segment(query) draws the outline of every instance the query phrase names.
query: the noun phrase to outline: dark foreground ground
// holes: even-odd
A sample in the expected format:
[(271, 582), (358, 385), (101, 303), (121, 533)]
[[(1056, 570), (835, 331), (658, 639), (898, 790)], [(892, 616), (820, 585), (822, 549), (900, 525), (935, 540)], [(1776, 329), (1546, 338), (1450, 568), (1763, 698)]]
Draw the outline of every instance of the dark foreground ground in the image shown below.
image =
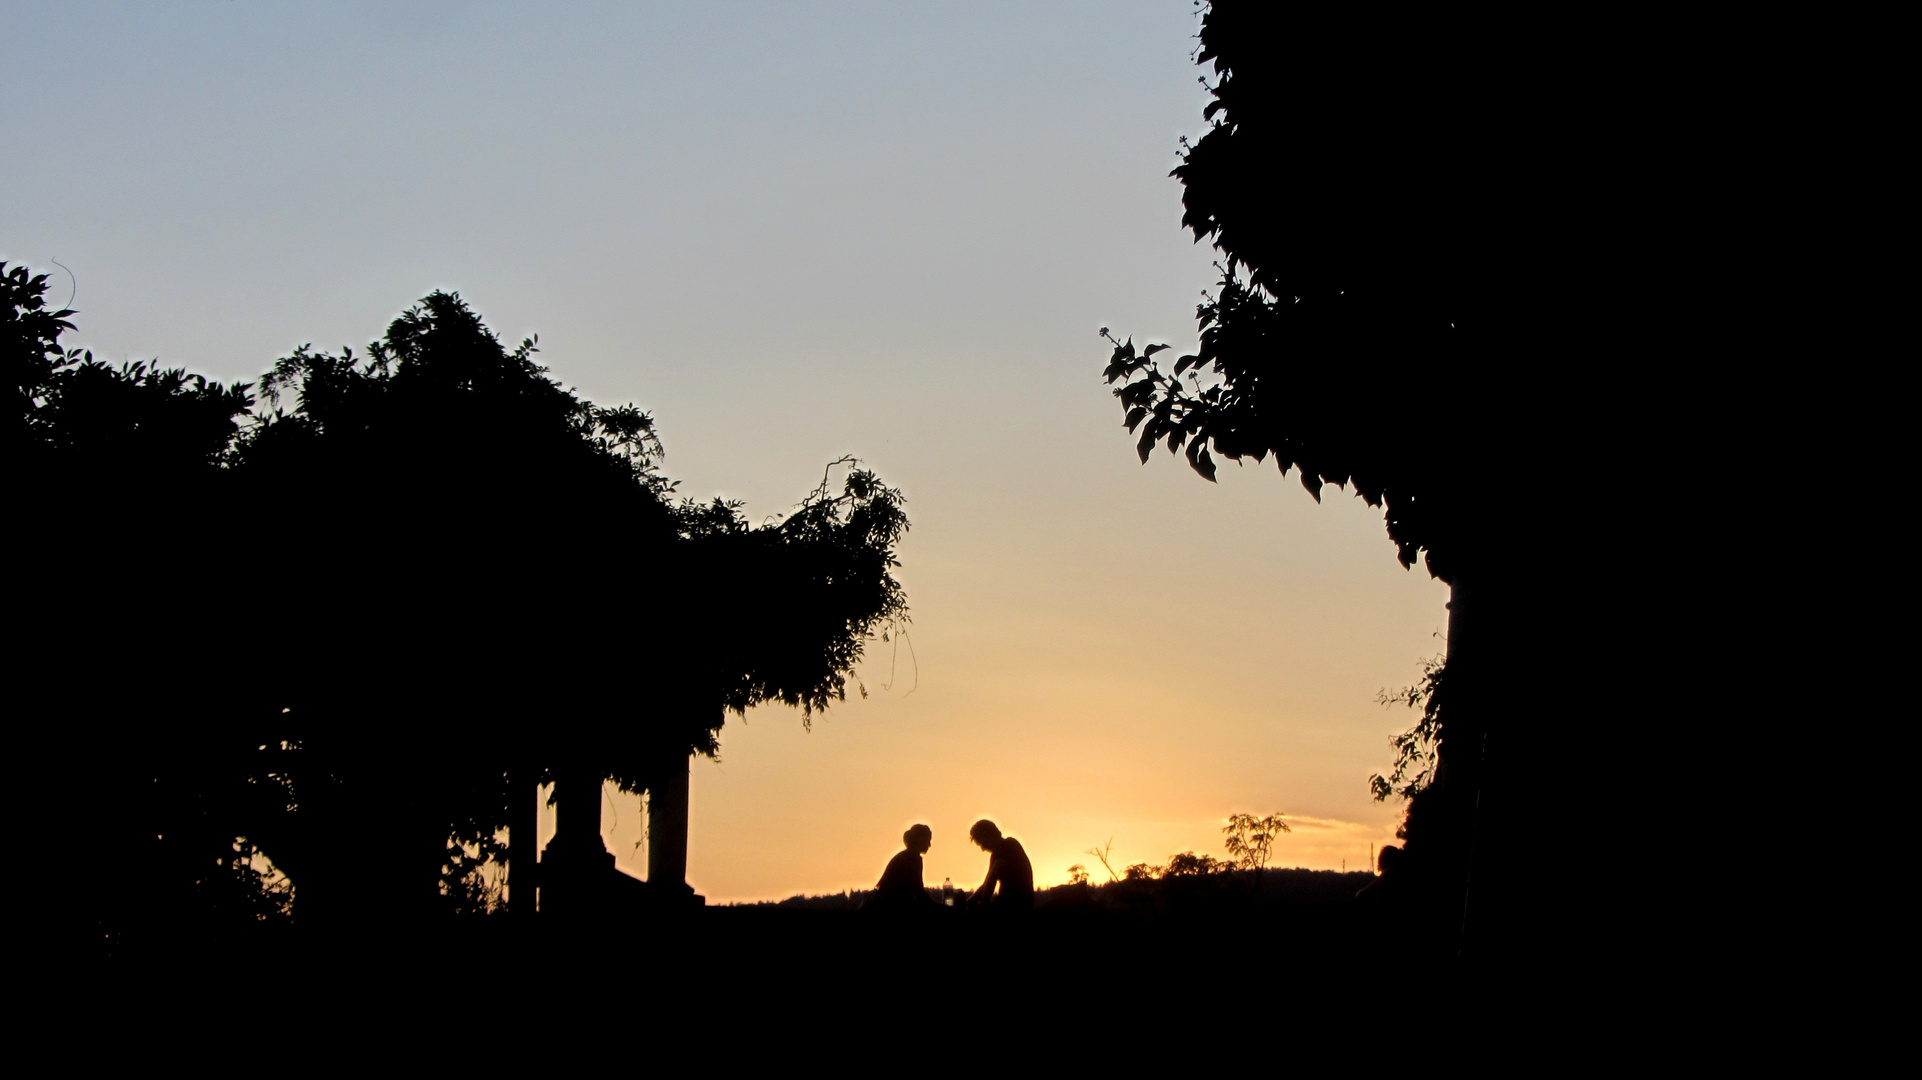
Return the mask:
[[(348, 936), (292, 933), (252, 940), (181, 940), (142, 953), (71, 965), (37, 986), (36, 1005), (80, 1035), (65, 1038), (83, 1063), (232, 1055), (250, 1071), (282, 1063), (398, 1060), (403, 1048), (410, 1071), (531, 1065), (545, 1072), (591, 1062), (680, 1075), (729, 1067), (788, 1068), (805, 1061), (861, 1069), (1018, 1053), (1021, 1061), (1122, 1065), (1193, 1058), (1216, 1062), (1237, 1043), (1350, 1047), (1365, 1057), (1372, 1038), (1392, 1047), (1409, 1032), (1455, 1032), (1496, 1047), (1531, 1045), (1560, 1027), (1592, 1023), (1596, 1002), (1556, 987), (1509, 979), (1489, 990), (1421, 953), (1404, 928), (1381, 921), (1353, 900), (1243, 899), (1157, 907), (1051, 906), (1012, 922), (945, 908), (914, 919), (799, 907), (717, 907), (579, 927), (504, 919)], [(1608, 1029), (1631, 1034), (1648, 1026), (1632, 1019)], [(649, 1059), (670, 1045), (680, 1057)]]
[[(824, 1062), (850, 1066), (974, 1056), (1007, 1041), (1029, 1055), (1060, 1052), (1064, 1063), (1134, 1064), (1136, 1055), (1213, 1060), (1239, 1040), (1351, 1046), (1365, 1056), (1416, 1031), (1468, 1040), (1478, 1051), (1536, 1044), (1554, 1032), (1586, 1026), (1583, 1045), (1598, 1046), (1659, 1027), (1646, 979), (1631, 994), (1561, 961), (1574, 937), (1545, 935), (1530, 970), (1477, 971), (1398, 911), (1354, 898), (1369, 876), (1283, 871), (1260, 890), (1235, 877), (1051, 892), (1029, 917), (1010, 920), (943, 906), (900, 918), (851, 909), (853, 897), (815, 897), (779, 904), (642, 912), (577, 921), (507, 916), (331, 933), (296, 926), (241, 934), (177, 934), (55, 964), (45, 979), (26, 979), (37, 1009), (82, 1033), (68, 1043), (81, 1060), (124, 1059), (163, 1044), (171, 1056), (232, 1052), (255, 1068), (411, 1046), (412, 1062), (440, 1069), (609, 1060), (637, 1064), (668, 1044), (711, 1064)], [(640, 1071), (703, 1071), (656, 1060)]]
[(898, 916), (850, 909), (851, 899), (827, 896), (784, 905), (718, 906), (672, 912), (641, 912), (569, 923), (542, 915), (328, 933), (293, 927), (241, 935), (179, 935), (122, 948), (115, 955), (71, 966), (59, 982), (75, 1002), (139, 1000), (143, 1009), (254, 1017), (249, 1024), (303, 1023), (327, 1015), (350, 1027), (379, 1022), (453, 1023), (457, 1028), (527, 1014), (622, 1017), (621, 1023), (698, 1028), (721, 1014), (793, 1022), (825, 1017), (856, 1025), (822, 1033), (898, 1028), (921, 1012), (974, 1009), (1062, 1021), (1216, 1008), (1225, 997), (1246, 994), (1297, 996), (1382, 980), (1378, 931), (1352, 895), (1369, 875), (1314, 874), (1285, 889), (1273, 873), (1261, 891), (1225, 875), (1212, 882), (1053, 890), (1023, 919), (939, 906)]

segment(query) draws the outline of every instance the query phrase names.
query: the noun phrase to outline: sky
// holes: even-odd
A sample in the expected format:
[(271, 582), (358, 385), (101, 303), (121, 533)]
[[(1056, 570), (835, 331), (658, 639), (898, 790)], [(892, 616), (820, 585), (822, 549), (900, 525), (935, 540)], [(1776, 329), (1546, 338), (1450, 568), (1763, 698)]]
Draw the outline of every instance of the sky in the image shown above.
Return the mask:
[[(364, 347), (408, 304), (433, 289), (458, 290), (510, 343), (535, 333), (554, 376), (592, 400), (652, 411), (683, 495), (742, 499), (755, 520), (787, 510), (819, 482), (826, 462), (851, 453), (907, 495), (912, 531), (899, 551), (912, 620), (906, 643), (873, 643), (859, 673), (870, 695), (838, 704), (805, 731), (799, 712), (776, 706), (728, 722), (719, 760), (693, 763), (689, 881), (713, 903), (871, 887), (910, 823), (930, 824), (929, 883), (978, 884), (987, 863), (965, 832), (981, 816), (1023, 841), (1045, 886), (1110, 840), (1116, 869), (1188, 850), (1218, 855), (1227, 814), (1285, 812), (1296, 827), (1275, 850), (1276, 866), (1357, 867), (1392, 834), (1401, 806), (1371, 800), (1366, 779), (1392, 762), (1388, 739), (1416, 719), (1375, 696), (1418, 680), (1420, 659), (1440, 652), (1446, 587), (1397, 563), (1379, 512), (1332, 488), (1320, 504), (1272, 467), (1226, 465), (1212, 485), (1164, 453), (1142, 466), (1100, 375), (1109, 351), (1098, 329), (1192, 349), (1195, 305), (1214, 278), (1213, 252), (1180, 227), (1177, 142), (1204, 129), (1188, 1), (996, 4), (31, 4), (0, 1), (0, 143), (11, 150), (0, 202), (0, 259), (46, 270), (79, 312), (67, 341), (112, 361), (157, 359), (226, 381), (251, 379), (300, 344)], [(602, 823), (621, 866), (644, 873), (640, 803), (611, 794)], [(239, 547), (205, 553), (209, 570), (246, 571), (261, 555)], [(209, 640), (182, 647), (237, 658), (247, 643)], [(645, 592), (642, 580), (593, 584)]]

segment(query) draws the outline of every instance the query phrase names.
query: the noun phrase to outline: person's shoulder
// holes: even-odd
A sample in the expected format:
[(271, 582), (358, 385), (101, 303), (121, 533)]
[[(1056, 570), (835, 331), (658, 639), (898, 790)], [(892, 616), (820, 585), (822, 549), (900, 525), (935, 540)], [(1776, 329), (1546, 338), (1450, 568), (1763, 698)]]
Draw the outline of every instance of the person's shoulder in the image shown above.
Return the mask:
[(1010, 836), (1003, 838), (1002, 843), (999, 845), (1001, 850), (1014, 854), (1019, 854), (1025, 856), (1025, 849), (1018, 840)]

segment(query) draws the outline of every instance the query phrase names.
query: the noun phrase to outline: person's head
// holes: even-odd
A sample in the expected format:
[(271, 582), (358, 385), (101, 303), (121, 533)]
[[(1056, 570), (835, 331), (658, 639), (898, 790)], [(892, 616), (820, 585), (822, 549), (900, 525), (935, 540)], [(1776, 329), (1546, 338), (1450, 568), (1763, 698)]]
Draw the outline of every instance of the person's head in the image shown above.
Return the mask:
[(1378, 868), (1381, 873), (1386, 873), (1398, 866), (1404, 854), (1403, 848), (1395, 845), (1386, 845), (1380, 849), (1378, 857)]
[(970, 829), (970, 838), (980, 847), (984, 850), (991, 850), (1002, 838), (1002, 834), (998, 827), (991, 820), (983, 819), (976, 822)]
[(931, 828), (924, 824), (915, 824), (904, 833), (904, 843), (907, 849), (918, 854), (925, 854), (931, 847), (932, 835)]

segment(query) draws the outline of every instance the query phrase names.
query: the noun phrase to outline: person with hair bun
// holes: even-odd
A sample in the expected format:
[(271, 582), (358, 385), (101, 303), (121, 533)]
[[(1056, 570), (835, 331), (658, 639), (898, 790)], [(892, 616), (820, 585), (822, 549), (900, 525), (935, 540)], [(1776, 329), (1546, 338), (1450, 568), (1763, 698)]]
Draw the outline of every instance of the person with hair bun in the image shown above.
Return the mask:
[(930, 827), (924, 824), (915, 824), (903, 834), (905, 848), (891, 859), (876, 887), (875, 894), (864, 907), (902, 910), (935, 904), (924, 885), (923, 855), (931, 848), (932, 834)]

